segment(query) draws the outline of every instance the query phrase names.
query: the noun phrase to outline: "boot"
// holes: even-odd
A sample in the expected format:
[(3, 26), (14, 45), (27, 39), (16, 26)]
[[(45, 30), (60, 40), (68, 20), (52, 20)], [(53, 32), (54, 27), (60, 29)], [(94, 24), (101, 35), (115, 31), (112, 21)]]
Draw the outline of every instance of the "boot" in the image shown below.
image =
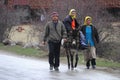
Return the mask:
[(95, 59), (93, 59), (91, 60), (92, 68), (94, 69), (97, 68), (95, 67), (96, 63)]
[(86, 64), (87, 69), (89, 69), (90, 65), (90, 60), (88, 60)]

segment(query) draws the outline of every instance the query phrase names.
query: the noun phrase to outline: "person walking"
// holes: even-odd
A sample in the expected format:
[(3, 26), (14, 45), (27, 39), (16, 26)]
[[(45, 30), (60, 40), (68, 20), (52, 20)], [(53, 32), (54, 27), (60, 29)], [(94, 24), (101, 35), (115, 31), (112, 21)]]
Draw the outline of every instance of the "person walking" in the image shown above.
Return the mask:
[(54, 70), (59, 71), (60, 59), (60, 52), (61, 40), (62, 38), (65, 42), (67, 36), (65, 27), (63, 23), (59, 20), (59, 16), (57, 12), (53, 12), (51, 15), (51, 18), (52, 20), (46, 23), (45, 30), (45, 32), (42, 44), (44, 44), (45, 45), (47, 40), (49, 48), (49, 58), (50, 70), (56, 69)]
[(98, 43), (99, 43), (99, 37), (96, 27), (95, 29), (95, 25), (94, 27), (92, 23), (92, 18), (90, 16), (86, 16), (85, 19), (84, 24), (81, 28), (81, 30), (85, 36), (86, 42), (87, 46), (88, 44), (88, 49), (85, 50), (84, 58), (85, 58), (87, 70), (88, 69), (90, 68), (90, 64), (91, 64), (93, 69), (97, 68), (95, 67), (96, 65), (96, 51), (95, 44)]

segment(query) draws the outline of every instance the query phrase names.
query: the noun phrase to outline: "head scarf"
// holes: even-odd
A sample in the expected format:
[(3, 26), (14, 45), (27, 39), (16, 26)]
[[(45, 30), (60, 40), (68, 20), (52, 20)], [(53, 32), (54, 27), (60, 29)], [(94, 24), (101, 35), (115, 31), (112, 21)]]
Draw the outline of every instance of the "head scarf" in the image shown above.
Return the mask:
[(76, 17), (76, 15), (74, 16), (73, 17), (72, 12), (76, 12), (76, 10), (75, 9), (71, 9), (69, 13), (69, 14), (72, 18), (73, 19), (77, 18)]
[(89, 24), (92, 25), (92, 18), (90, 16), (86, 16), (85, 18), (84, 25), (87, 25), (87, 19), (90, 19), (91, 23)]

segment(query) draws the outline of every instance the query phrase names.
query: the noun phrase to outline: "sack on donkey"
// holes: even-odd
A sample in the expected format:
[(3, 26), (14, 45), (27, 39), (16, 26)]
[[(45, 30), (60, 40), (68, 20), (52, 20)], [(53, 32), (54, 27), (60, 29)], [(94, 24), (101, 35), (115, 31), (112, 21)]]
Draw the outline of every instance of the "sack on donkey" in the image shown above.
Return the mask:
[(86, 41), (84, 34), (83, 35), (82, 31), (80, 31), (80, 44), (79, 48), (80, 50), (84, 50), (88, 48), (88, 44), (87, 46)]

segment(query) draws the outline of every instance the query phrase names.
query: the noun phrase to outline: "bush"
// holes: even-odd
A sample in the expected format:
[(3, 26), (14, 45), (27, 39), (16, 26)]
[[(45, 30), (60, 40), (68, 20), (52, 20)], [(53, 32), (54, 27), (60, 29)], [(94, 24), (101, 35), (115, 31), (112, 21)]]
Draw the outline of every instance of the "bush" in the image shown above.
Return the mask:
[(108, 59), (112, 61), (120, 62), (120, 51), (119, 53), (120, 50), (119, 49), (120, 43), (110, 42), (106, 42), (99, 44), (97, 47), (97, 53), (99, 57), (102, 57)]

